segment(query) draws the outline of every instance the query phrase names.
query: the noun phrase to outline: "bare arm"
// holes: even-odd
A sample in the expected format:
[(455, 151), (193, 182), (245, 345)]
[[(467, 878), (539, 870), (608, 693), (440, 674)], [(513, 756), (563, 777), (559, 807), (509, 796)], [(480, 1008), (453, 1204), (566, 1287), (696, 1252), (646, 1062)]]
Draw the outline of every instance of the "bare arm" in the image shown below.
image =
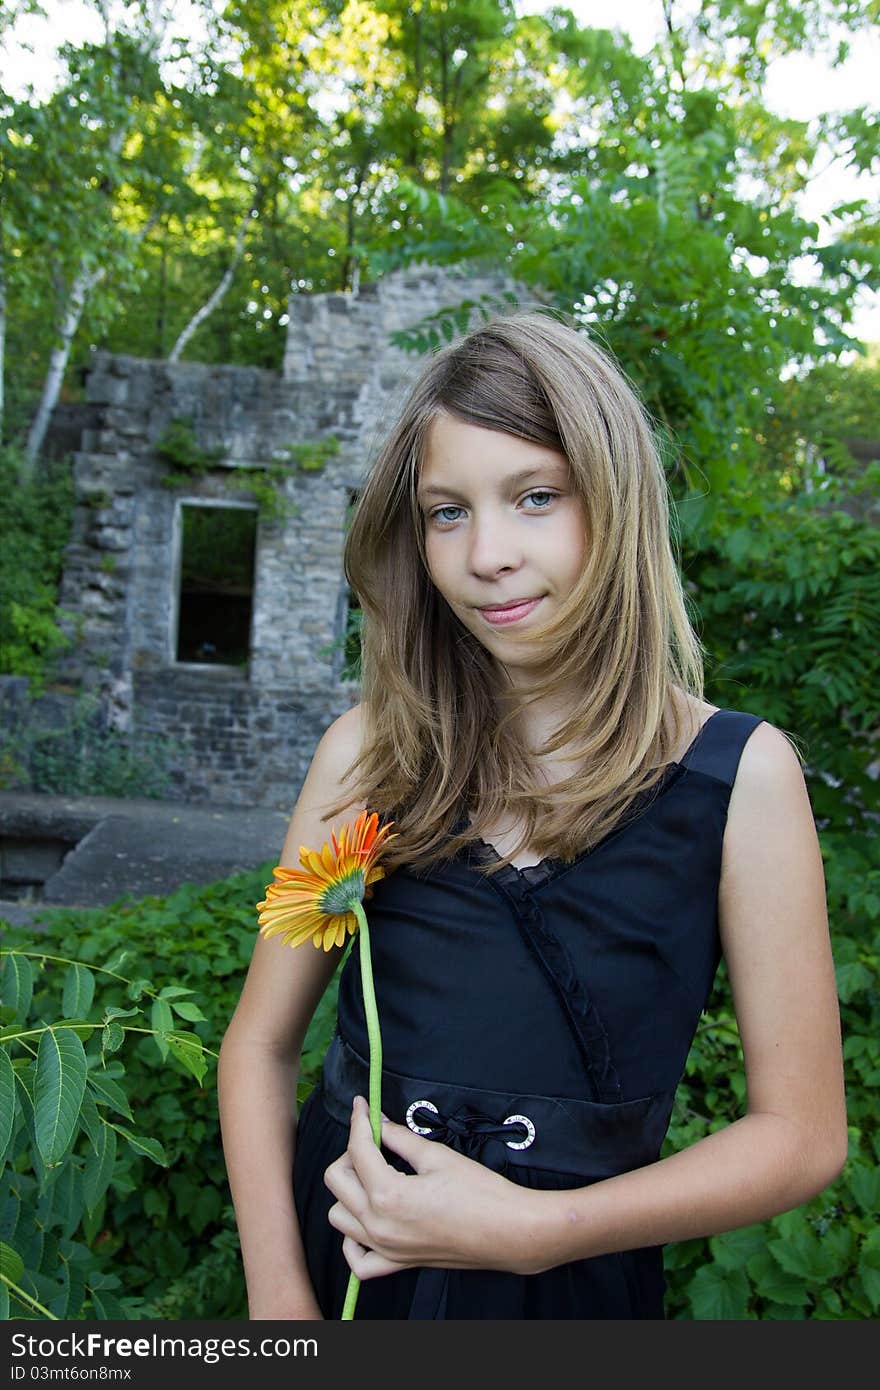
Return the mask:
[(732, 796), (725, 835), (719, 905), (721, 934), (744, 1056), (747, 1090), (747, 1115), (683, 1151), (648, 1166), (564, 1196), (552, 1194), (559, 1259), (699, 1237), (760, 1221), (809, 1200), (837, 1176), (846, 1160), (847, 1136), (839, 1015), (826, 915), (824, 877), (808, 796), (798, 761), (784, 736), (762, 724), (746, 743)]
[[(241, 996), (223, 1039), (218, 1067), (218, 1096), (225, 1161), (240, 1237), (251, 1319), (317, 1319), (321, 1316), (308, 1275), (293, 1201), (292, 1176), (297, 1112), (296, 1093), (300, 1054), (309, 1023), (345, 948), (324, 952), (308, 942), (293, 950), (276, 939), (257, 938)], [(318, 848), (329, 839), (330, 824), (321, 813), (344, 798), (342, 775), (360, 750), (360, 711), (358, 706), (334, 722), (319, 743), (292, 816), (279, 863), (298, 867), (300, 845)], [(331, 821), (336, 828), (363, 808), (356, 805)]]
[(359, 1278), (376, 1277), (402, 1265), (491, 1268), (531, 1274), (580, 1258), (713, 1234), (760, 1221), (808, 1200), (836, 1177), (845, 1162), (847, 1135), (838, 1006), (827, 924), (822, 866), (806, 789), (795, 755), (781, 733), (762, 724), (747, 742), (731, 799), (724, 844), (720, 901), (721, 933), (744, 1055), (747, 1087), (747, 1115), (677, 1154), (587, 1187), (562, 1192), (528, 1190), (394, 1123), (383, 1127), (383, 1144), (409, 1160), (417, 1175), (403, 1176), (387, 1165), (371, 1144), (364, 1117), (355, 1114), (349, 1151), (328, 1170), (328, 1184), (338, 1199), (329, 1220), (345, 1234), (344, 1252)]

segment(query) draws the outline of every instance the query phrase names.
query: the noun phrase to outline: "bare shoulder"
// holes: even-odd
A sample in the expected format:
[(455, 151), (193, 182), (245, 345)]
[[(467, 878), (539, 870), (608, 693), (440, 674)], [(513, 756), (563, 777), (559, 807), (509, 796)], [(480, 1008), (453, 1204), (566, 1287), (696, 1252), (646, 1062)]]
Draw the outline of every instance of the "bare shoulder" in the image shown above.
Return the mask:
[(783, 731), (764, 721), (758, 725), (747, 739), (741, 755), (730, 803), (730, 815), (735, 816), (739, 805), (758, 797), (785, 798), (795, 794), (800, 800), (805, 794), (805, 784), (801, 761), (791, 740)]
[(724, 870), (727, 875), (736, 870), (743, 872), (772, 856), (777, 874), (784, 875), (787, 867), (818, 859), (818, 843), (812, 811), (801, 762), (793, 743), (783, 731), (763, 721), (752, 731), (743, 748), (730, 800), (724, 842)]
[(358, 756), (361, 750), (363, 735), (363, 722), (362, 707), (359, 702), (347, 710), (330, 724), (323, 735), (319, 745), (323, 756), (330, 761), (339, 761), (348, 764)]
[[(327, 839), (330, 822), (339, 823), (365, 808), (354, 799), (348, 800), (348, 795), (353, 789), (353, 782), (349, 774), (362, 749), (362, 717), (360, 705), (355, 705), (332, 722), (320, 739), (303, 783), (291, 820), (280, 863), (298, 863), (298, 850), (301, 843), (313, 845), (323, 843)], [(341, 803), (346, 803), (335, 815), (328, 814)]]
[[(293, 950), (276, 937), (267, 939), (257, 935), (249, 971), (226, 1037), (255, 1041), (294, 1059), (298, 1056), (312, 1015), (342, 956), (343, 948), (315, 949), (309, 942)], [(350, 798), (351, 783), (345, 776), (361, 750), (361, 718), (359, 705), (335, 719), (319, 740), (292, 813), (283, 846), (276, 862), (287, 867), (300, 869), (302, 848), (319, 851), (330, 839), (330, 830), (355, 817), (362, 807)]]

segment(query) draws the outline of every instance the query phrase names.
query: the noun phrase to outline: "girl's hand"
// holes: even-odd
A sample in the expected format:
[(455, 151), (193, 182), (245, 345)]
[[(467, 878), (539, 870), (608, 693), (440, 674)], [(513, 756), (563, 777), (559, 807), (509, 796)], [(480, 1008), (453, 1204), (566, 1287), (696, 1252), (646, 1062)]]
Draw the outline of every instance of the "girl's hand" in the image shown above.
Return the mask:
[(343, 1253), (352, 1272), (363, 1281), (410, 1267), (475, 1268), (531, 1274), (550, 1266), (541, 1259), (540, 1193), (520, 1186), (438, 1142), (416, 1135), (405, 1126), (383, 1121), (382, 1144), (414, 1167), (415, 1174), (402, 1174), (387, 1163), (372, 1139), (367, 1101), (359, 1096), (354, 1099), (348, 1148), (324, 1173), (324, 1181), (337, 1200), (329, 1212), (330, 1225), (344, 1234)]

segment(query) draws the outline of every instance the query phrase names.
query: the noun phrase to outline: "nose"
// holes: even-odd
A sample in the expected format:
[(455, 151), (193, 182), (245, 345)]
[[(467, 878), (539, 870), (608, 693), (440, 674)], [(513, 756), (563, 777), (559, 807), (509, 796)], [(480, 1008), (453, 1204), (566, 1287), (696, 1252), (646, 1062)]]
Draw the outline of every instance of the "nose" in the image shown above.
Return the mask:
[(472, 573), (480, 578), (491, 578), (503, 571), (516, 571), (522, 562), (521, 542), (515, 524), (511, 524), (496, 511), (488, 511), (480, 517), (475, 514), (471, 524), (469, 540), (469, 562)]

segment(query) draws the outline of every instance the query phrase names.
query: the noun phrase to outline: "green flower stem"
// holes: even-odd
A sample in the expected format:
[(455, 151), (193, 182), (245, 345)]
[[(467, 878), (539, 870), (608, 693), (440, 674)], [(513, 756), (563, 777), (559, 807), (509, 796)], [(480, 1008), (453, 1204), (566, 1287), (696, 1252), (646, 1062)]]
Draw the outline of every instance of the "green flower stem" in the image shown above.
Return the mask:
[[(371, 1130), (374, 1141), (378, 1148), (381, 1143), (381, 1101), (382, 1047), (376, 1000), (373, 980), (368, 922), (360, 899), (351, 899), (349, 906), (357, 918), (360, 930), (360, 956), (362, 988), (369, 1043), (369, 1107)], [(349, 1280), (341, 1320), (353, 1320), (361, 1281), (352, 1271)]]
[(41, 1313), (46, 1318), (52, 1320), (58, 1320), (57, 1316), (45, 1307), (10, 1278), (4, 1274), (0, 1274), (0, 1281), (22, 1301)]

